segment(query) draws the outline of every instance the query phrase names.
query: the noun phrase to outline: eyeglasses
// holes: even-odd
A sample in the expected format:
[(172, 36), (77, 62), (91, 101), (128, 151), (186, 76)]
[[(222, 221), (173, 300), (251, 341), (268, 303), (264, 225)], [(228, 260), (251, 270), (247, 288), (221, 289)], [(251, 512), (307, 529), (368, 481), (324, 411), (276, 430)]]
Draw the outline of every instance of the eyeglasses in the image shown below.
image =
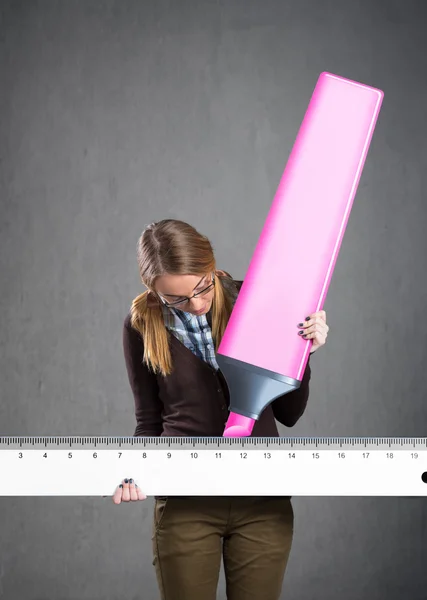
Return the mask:
[(211, 276), (212, 280), (211, 284), (210, 284), (205, 288), (189, 297), (182, 297), (177, 300), (172, 302), (167, 302), (159, 293), (159, 296), (165, 306), (172, 307), (185, 304), (190, 301), (194, 298), (196, 298), (204, 296), (212, 290), (215, 286), (215, 281), (213, 273)]

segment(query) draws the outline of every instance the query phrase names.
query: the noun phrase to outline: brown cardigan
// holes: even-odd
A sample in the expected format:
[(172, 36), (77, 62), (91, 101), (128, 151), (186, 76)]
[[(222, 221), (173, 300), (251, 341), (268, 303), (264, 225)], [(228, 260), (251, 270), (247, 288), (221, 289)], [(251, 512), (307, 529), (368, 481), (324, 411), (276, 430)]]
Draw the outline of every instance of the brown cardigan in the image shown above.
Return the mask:
[[(216, 372), (209, 364), (199, 358), (173, 335), (169, 335), (171, 352), (174, 369), (170, 376), (155, 375), (143, 362), (143, 340), (139, 332), (132, 328), (129, 313), (125, 318), (123, 332), (123, 347), (129, 381), (134, 397), (136, 422), (135, 436), (207, 436), (222, 437), (229, 412), (229, 389), (221, 371)], [(275, 419), (285, 426), (292, 427), (304, 413), (309, 395), (310, 365), (308, 361), (300, 388), (276, 399), (263, 411), (252, 432), (252, 437), (279, 437)], [(236, 289), (240, 289), (242, 282), (235, 281)]]

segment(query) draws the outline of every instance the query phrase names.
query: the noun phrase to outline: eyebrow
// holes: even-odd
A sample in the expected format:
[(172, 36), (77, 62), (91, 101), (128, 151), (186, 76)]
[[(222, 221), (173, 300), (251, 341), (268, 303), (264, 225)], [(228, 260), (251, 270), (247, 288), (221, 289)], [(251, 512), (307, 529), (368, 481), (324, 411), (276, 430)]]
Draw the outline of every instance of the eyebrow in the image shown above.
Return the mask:
[[(198, 288), (201, 284), (206, 278), (207, 277), (206, 275), (201, 278), (201, 279), (195, 287), (194, 289), (193, 287), (193, 291)], [(163, 296), (180, 298), (185, 296), (180, 295), (166, 294), (162, 294)]]

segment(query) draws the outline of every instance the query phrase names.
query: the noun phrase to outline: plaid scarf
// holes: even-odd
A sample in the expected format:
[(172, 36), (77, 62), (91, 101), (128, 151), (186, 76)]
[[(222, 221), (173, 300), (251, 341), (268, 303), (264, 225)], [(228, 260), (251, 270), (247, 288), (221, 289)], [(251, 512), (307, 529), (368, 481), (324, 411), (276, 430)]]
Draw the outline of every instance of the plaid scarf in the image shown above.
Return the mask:
[(190, 350), (198, 357), (211, 365), (215, 370), (219, 369), (215, 356), (215, 349), (211, 329), (209, 325), (205, 314), (200, 316), (185, 312), (178, 309), (166, 306), (163, 304), (161, 305), (166, 328), (186, 346)]

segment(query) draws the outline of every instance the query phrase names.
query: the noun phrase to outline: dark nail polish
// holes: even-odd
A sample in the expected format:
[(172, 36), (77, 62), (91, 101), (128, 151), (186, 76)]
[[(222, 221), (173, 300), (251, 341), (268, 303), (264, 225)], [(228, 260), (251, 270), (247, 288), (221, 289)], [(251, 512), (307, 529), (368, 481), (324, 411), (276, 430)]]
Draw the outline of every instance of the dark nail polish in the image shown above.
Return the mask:
[(301, 337), (306, 338), (307, 338), (307, 334), (306, 334)]
[(305, 320), (308, 321), (310, 320), (310, 316), (307, 316)]
[(127, 479), (125, 479), (124, 482), (127, 483), (130, 481)]
[(138, 486), (135, 482), (135, 486), (137, 489)]
[(129, 479), (129, 483), (133, 483), (133, 479)]
[(300, 327), (303, 327), (304, 323), (300, 323), (296, 326)]
[(121, 484), (120, 483), (119, 488), (123, 488), (123, 484)]
[(301, 335), (305, 332), (302, 330), (298, 332), (298, 335)]

